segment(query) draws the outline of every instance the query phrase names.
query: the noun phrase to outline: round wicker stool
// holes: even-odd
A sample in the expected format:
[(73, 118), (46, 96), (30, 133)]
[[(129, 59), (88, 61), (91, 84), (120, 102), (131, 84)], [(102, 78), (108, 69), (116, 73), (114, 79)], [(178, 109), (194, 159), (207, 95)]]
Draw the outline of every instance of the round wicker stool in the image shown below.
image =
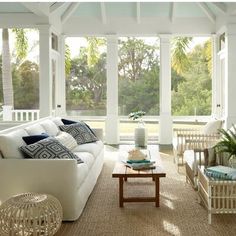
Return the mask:
[(54, 197), (50, 195), (46, 194), (28, 193), (23, 193), (25, 194), (20, 194), (13, 197), (4, 202), (0, 207), (0, 236), (11, 235), (16, 235), (49, 236), (53, 235), (57, 232), (61, 225), (62, 219), (62, 208), (60, 202)]

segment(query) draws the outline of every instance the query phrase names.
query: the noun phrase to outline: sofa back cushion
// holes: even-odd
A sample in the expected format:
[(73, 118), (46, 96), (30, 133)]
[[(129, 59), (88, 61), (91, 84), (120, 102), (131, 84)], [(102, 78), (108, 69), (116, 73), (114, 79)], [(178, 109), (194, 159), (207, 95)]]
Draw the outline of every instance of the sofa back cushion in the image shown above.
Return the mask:
[(51, 120), (47, 120), (40, 123), (40, 125), (45, 129), (46, 133), (50, 136), (56, 136), (59, 132), (60, 131), (57, 125)]
[(39, 124), (36, 124), (29, 126), (25, 128), (25, 129), (29, 135), (36, 135), (36, 134), (38, 135), (44, 133), (46, 133), (46, 131), (43, 127), (43, 126)]
[(27, 136), (28, 134), (24, 129), (20, 129), (6, 134), (1, 134), (0, 137), (0, 148), (3, 158), (13, 158), (11, 159), (20, 158), (18, 159), (24, 158), (24, 157), (23, 153), (18, 148), (25, 144), (22, 138), (23, 136)]

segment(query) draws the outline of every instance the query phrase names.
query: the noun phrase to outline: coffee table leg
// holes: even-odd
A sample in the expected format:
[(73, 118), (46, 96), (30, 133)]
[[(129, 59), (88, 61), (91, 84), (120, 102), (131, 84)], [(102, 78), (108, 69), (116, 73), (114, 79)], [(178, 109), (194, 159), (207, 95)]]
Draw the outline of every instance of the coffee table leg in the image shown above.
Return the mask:
[(123, 207), (123, 177), (119, 177), (119, 201), (120, 207)]
[(156, 202), (155, 203), (156, 207), (159, 207), (159, 177), (156, 177), (155, 180), (155, 194)]

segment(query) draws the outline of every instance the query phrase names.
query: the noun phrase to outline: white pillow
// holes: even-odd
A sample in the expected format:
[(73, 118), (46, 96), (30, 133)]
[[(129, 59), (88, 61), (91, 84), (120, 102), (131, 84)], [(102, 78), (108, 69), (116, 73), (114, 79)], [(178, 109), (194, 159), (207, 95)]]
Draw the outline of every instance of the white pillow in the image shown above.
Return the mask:
[(55, 117), (51, 119), (57, 126), (64, 125), (64, 123), (62, 122), (60, 117)]
[(213, 120), (215, 121), (211, 121), (206, 124), (203, 128), (202, 133), (207, 135), (216, 134), (218, 133), (218, 129), (220, 129), (222, 125), (222, 121), (220, 120)]
[(46, 133), (46, 130), (39, 124), (35, 124), (33, 125), (32, 125), (28, 127), (25, 128), (25, 129), (29, 135), (35, 135), (39, 134)]
[(16, 158), (20, 158), (18, 159), (24, 158), (24, 156), (22, 152), (18, 149), (23, 145), (25, 145), (25, 143), (22, 138), (23, 136), (27, 136), (29, 135), (24, 129), (20, 129), (9, 133), (0, 135), (0, 149), (2, 154), (4, 158), (14, 159)]
[(76, 141), (69, 133), (65, 132), (62, 132), (62, 131), (54, 138), (56, 139), (64, 146), (70, 150), (72, 150), (78, 146), (77, 142)]
[(59, 132), (60, 131), (57, 125), (51, 120), (47, 120), (40, 123), (40, 125), (45, 129), (46, 133), (50, 136), (56, 136)]

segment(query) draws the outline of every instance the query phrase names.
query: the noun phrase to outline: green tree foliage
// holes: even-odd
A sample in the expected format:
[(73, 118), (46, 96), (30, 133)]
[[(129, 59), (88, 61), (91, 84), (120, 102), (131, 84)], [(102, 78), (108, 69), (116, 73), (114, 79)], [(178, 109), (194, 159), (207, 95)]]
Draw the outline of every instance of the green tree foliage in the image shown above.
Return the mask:
[(16, 48), (16, 52), (18, 59), (21, 59), (19, 60), (26, 58), (28, 50), (28, 41), (25, 30), (23, 29), (15, 28), (11, 30), (13, 31), (11, 32), (14, 32), (16, 37), (16, 42), (15, 46)]
[(172, 111), (173, 115), (195, 115), (195, 110), (197, 115), (211, 115), (211, 79), (210, 74), (208, 68), (209, 58), (205, 55), (207, 55), (206, 50), (206, 44), (203, 45), (199, 45), (195, 46), (194, 50), (186, 55), (189, 62), (189, 67), (184, 71), (184, 75), (185, 81), (178, 84), (177, 88), (178, 89), (172, 92)]
[(65, 47), (65, 72), (66, 76), (69, 76), (70, 75), (71, 65), (71, 54), (69, 46), (66, 44)]

